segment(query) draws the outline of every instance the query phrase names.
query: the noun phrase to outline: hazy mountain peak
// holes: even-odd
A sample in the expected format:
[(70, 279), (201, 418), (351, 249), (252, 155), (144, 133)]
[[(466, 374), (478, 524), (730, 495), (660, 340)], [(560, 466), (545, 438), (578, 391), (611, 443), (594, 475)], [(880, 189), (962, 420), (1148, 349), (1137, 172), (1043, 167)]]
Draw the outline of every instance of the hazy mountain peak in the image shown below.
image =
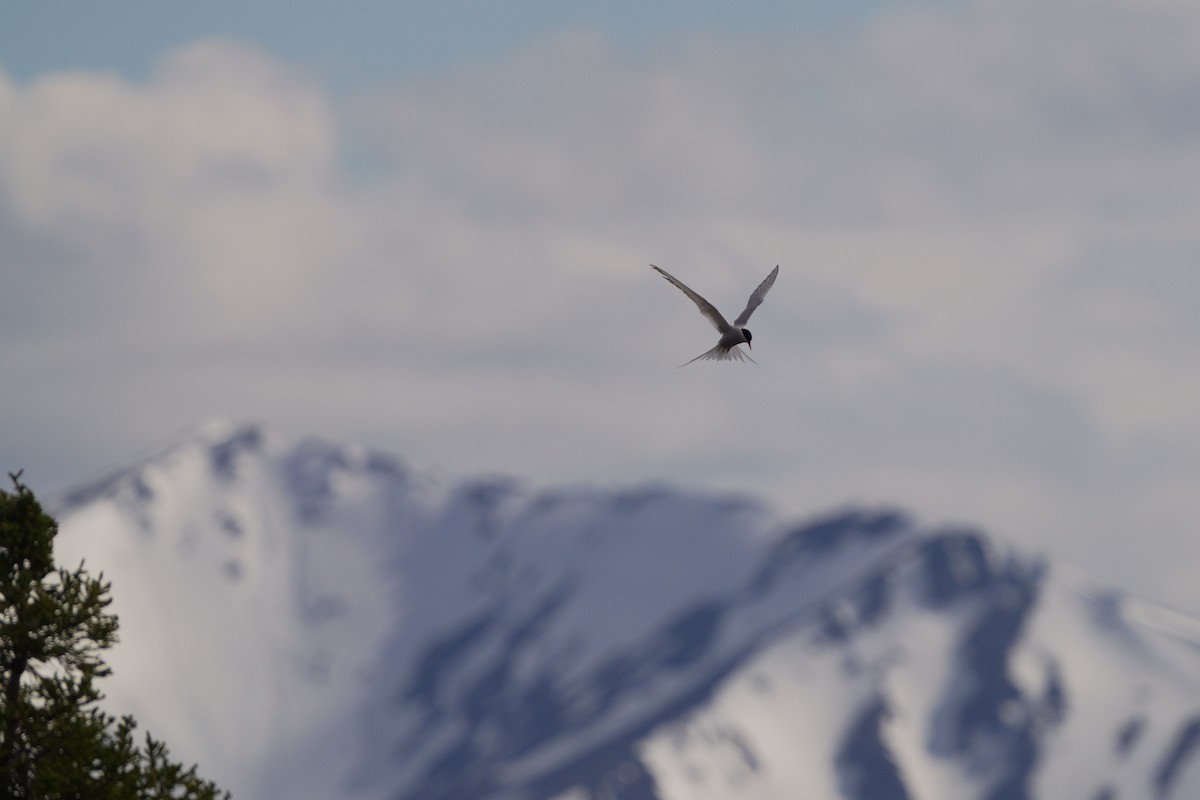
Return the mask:
[(59, 559), (83, 558), (112, 578), (122, 637), (107, 690), (113, 707), (130, 712), (244, 798), (388, 798), (551, 797), (565, 792), (620, 798), (759, 798), (793, 796), (866, 798), (1187, 797), (1200, 791), (1200, 652), (1195, 621), (1057, 575), (1054, 565), (993, 542), (976, 530), (929, 530), (895, 509), (846, 508), (799, 524), (777, 519), (758, 502), (659, 487), (529, 489), (509, 478), (436, 480), (391, 455), (317, 439), (289, 440), (257, 425), (207, 425), (147, 459), (66, 496)]

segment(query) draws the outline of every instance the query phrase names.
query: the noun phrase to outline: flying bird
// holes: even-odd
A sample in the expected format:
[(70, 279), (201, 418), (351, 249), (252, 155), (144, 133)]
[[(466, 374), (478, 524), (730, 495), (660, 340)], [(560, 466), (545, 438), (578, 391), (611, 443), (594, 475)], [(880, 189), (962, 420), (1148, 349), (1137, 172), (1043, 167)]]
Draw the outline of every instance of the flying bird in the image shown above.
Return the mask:
[(696, 304), (700, 311), (713, 325), (721, 336), (715, 347), (680, 366), (685, 366), (699, 359), (724, 360), (742, 360), (746, 358), (753, 362), (749, 355), (738, 349), (738, 345), (744, 343), (751, 347), (752, 334), (745, 326), (754, 310), (760, 305), (775, 281), (779, 269), (778, 264), (752, 293), (745, 308), (731, 326), (715, 307), (701, 296), (676, 278), (657, 266), (650, 266), (678, 288)]

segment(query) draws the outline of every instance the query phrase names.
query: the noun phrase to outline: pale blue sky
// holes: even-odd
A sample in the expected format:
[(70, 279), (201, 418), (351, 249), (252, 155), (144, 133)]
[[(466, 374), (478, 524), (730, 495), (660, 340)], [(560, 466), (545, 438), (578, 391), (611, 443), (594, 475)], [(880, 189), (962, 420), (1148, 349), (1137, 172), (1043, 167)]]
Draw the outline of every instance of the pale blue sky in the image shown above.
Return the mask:
[(687, 0), (636, 1), (535, 0), (507, 3), (490, 0), (465, 0), (461, 2), (373, 0), (310, 0), (298, 3), (285, 0), (206, 0), (202, 2), (123, 0), (102, 3), (13, 0), (5, 4), (0, 32), (0, 60), (13, 76), (24, 79), (43, 72), (62, 69), (111, 69), (138, 80), (169, 50), (201, 37), (226, 36), (253, 42), (278, 57), (300, 64), (336, 87), (367, 85), (406, 74), (442, 70), (464, 62), (484, 61), (562, 29), (583, 28), (599, 32), (615, 43), (639, 46), (676, 37), (707, 33), (724, 37), (744, 35), (782, 37), (797, 31), (857, 24), (890, 0), (849, 0), (800, 3), (778, 0), (745, 3)]

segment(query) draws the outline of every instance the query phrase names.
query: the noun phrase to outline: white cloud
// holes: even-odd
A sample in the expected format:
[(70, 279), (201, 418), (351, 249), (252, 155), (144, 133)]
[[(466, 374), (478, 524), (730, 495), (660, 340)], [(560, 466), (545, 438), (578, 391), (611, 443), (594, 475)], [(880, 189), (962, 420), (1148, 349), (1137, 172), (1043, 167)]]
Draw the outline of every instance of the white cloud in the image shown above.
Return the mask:
[[(59, 268), (72, 272), (56, 288), (54, 300), (71, 307), (71, 328), (81, 334), (124, 329), (126, 347), (132, 339), (150, 340), (146, 327), (169, 340), (184, 327), (192, 337), (220, 328), (244, 326), (246, 316), (272, 315), (296, 285), (311, 280), (313, 230), (326, 227), (325, 238), (338, 228), (336, 199), (329, 196), (335, 155), (334, 124), (325, 98), (312, 86), (244, 46), (207, 41), (178, 52), (163, 63), (148, 86), (134, 86), (110, 76), (74, 73), (53, 75), (5, 92), (0, 152), (5, 176), (2, 192), (15, 236), (57, 242), (71, 262)], [(29, 268), (10, 263), (14, 273)]]
[[(358, 438), (458, 470), (503, 469), (542, 480), (665, 478), (768, 491), (785, 507), (810, 510), (850, 498), (903, 500), (927, 515), (974, 519), (1034, 546), (1045, 546), (1143, 591), (1200, 609), (1193, 577), (1200, 503), (1185, 490), (1200, 476), (1200, 371), (1194, 366), (1200, 173), (1200, 61), (1189, 37), (1200, 13), (1188, 4), (980, 2), (948, 8), (896, 7), (840, 42), (700, 39), (625, 53), (586, 31), (568, 32), (502, 59), (414, 77), (339, 105), (307, 76), (244, 45), (205, 41), (172, 55), (145, 85), (82, 72), (47, 76), (24, 86), (0, 79), (0, 265), (8, 291), (0, 298), (9, 428), (69, 431), (86, 468), (210, 413), (261, 418), (294, 430)], [(754, 321), (759, 368), (672, 368), (707, 347), (710, 331), (686, 300), (646, 267), (660, 262), (730, 311), (776, 262), (782, 277)], [(348, 181), (340, 165), (348, 107), (396, 171)], [(23, 458), (72, 448), (5, 431)], [(82, 476), (52, 459), (43, 467), (62, 482)]]

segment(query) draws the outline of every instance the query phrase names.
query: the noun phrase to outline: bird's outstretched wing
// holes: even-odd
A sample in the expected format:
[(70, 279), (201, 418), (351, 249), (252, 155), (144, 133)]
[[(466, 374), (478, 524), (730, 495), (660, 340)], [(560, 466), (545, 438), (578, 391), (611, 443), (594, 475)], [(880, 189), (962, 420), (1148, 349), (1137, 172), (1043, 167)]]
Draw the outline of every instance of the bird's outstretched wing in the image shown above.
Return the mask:
[(719, 344), (713, 348), (683, 364), (680, 367), (689, 365), (697, 360), (739, 361), (748, 360), (754, 363), (757, 363), (749, 354), (742, 351), (739, 347), (735, 346), (731, 348), (725, 349)]
[(733, 326), (740, 327), (746, 324), (754, 311), (763, 301), (766, 295), (774, 283), (777, 276), (779, 267), (777, 265), (758, 287), (754, 290), (749, 299), (746, 307), (737, 318)]
[[(701, 296), (673, 276), (655, 265), (650, 266), (657, 271), (666, 279), (687, 295), (697, 306), (702, 314), (711, 322), (718, 332), (723, 334), (730, 329), (729, 324), (715, 307)], [(765, 290), (761, 293), (765, 294)]]

